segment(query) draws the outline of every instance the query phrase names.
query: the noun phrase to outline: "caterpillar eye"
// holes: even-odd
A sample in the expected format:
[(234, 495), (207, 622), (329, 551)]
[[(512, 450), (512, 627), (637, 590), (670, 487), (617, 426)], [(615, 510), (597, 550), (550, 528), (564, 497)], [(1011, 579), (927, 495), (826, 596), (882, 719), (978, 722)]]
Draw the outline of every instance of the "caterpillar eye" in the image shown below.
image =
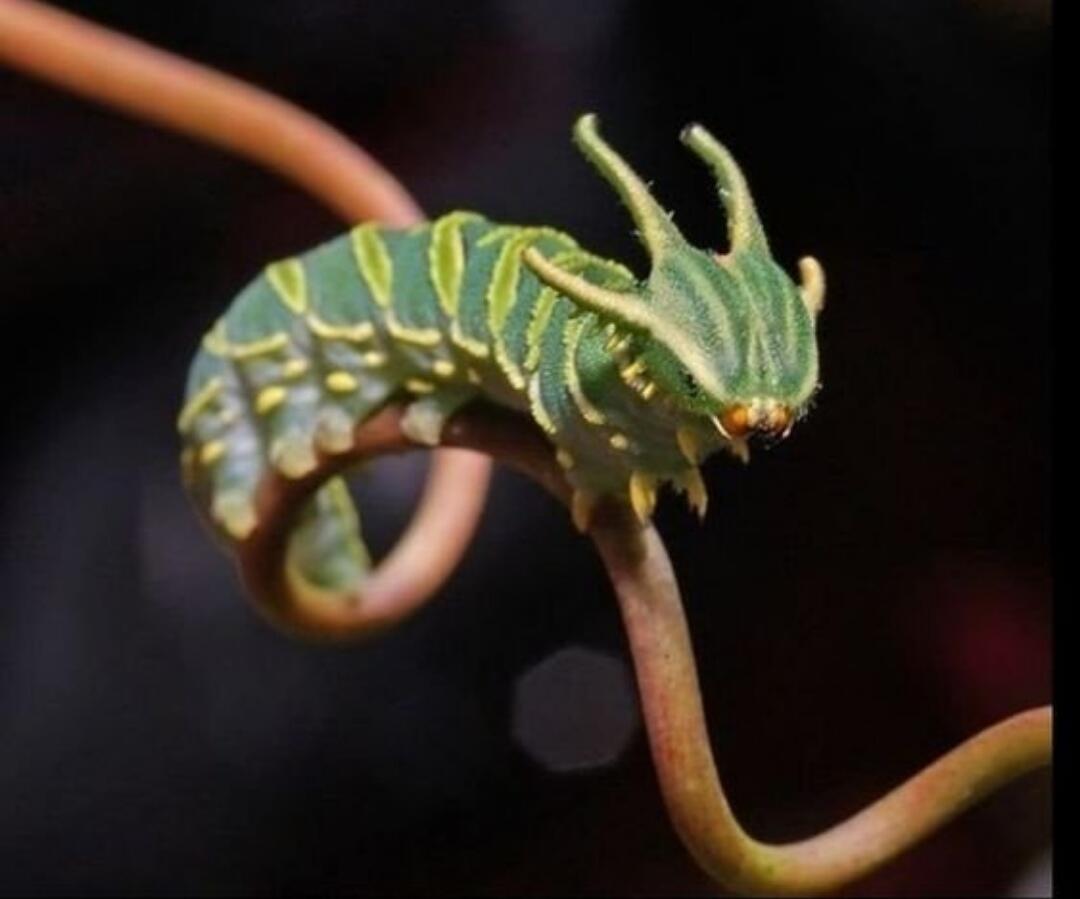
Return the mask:
[(790, 430), (793, 423), (793, 419), (790, 410), (784, 406), (777, 405), (771, 408), (766, 417), (765, 426), (771, 433), (786, 435)]
[(722, 432), (736, 439), (743, 437), (752, 432), (770, 436), (787, 436), (793, 424), (794, 420), (791, 410), (786, 406), (776, 403), (761, 403), (757, 401), (748, 406), (739, 403), (729, 407), (716, 419)]
[(749, 410), (741, 404), (736, 404), (725, 410), (718, 418), (724, 432), (734, 438), (744, 437), (751, 427)]

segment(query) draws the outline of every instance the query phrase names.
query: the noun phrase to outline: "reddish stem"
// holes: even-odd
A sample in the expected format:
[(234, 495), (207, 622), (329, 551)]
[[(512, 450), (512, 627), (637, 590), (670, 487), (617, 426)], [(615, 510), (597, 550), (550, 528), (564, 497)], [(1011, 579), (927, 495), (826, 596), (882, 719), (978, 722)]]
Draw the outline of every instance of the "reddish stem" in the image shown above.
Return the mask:
[[(1051, 710), (1047, 707), (1018, 714), (977, 734), (856, 815), (810, 839), (783, 845), (760, 843), (742, 829), (728, 803), (711, 751), (692, 647), (676, 579), (663, 543), (653, 527), (641, 527), (625, 504), (608, 503), (598, 510), (590, 530), (617, 593), (638, 680), (643, 714), (660, 785), (675, 828), (700, 866), (726, 888), (742, 893), (769, 895), (814, 895), (833, 891), (864, 876), (912, 846), (971, 805), (1028, 771), (1049, 765), (1051, 755)], [(321, 604), (292, 593), (285, 578), (284, 549), (293, 519), (308, 496), (328, 478), (375, 455), (416, 449), (400, 430), (401, 408), (392, 406), (358, 429), (352, 452), (322, 459), (318, 469), (302, 482), (269, 475), (260, 490), (260, 529), (237, 549), (243, 577), (258, 606), (279, 625), (312, 636), (335, 639), (354, 635), (353, 619), (365, 618), (373, 629), (393, 623), (394, 615), (360, 597), (339, 596)], [(566, 504), (571, 492), (546, 440), (523, 419), (501, 410), (474, 407), (454, 417), (444, 435), (445, 444), (484, 452), (532, 477)]]
[(1022, 712), (977, 734), (868, 807), (834, 827), (803, 841), (781, 845), (761, 843), (743, 831), (730, 807), (711, 752), (690, 639), (674, 574), (659, 535), (651, 528), (636, 531), (628, 515), (600, 522), (592, 532), (616, 589), (635, 665), (647, 728), (661, 788), (676, 830), (701, 867), (727, 888), (740, 893), (768, 895), (814, 895), (831, 892), (861, 878), (911, 847), (974, 803), (1023, 774), (1051, 763), (1051, 709), (1047, 707)]

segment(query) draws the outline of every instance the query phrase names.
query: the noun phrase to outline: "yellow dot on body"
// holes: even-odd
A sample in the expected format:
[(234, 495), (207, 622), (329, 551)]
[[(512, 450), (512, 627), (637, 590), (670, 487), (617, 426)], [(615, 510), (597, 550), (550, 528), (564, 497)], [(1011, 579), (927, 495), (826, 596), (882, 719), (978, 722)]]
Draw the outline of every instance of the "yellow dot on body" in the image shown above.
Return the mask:
[(435, 391), (435, 385), (422, 379), (416, 378), (410, 378), (405, 381), (405, 387), (411, 392), (419, 394), (426, 394)]
[(556, 459), (559, 465), (564, 469), (571, 469), (574, 464), (574, 457), (567, 451), (561, 448), (556, 451)]
[(456, 369), (453, 363), (447, 360), (439, 359), (434, 362), (432, 367), (433, 371), (438, 377), (445, 378), (451, 378), (455, 373)]
[(379, 367), (385, 364), (387, 360), (386, 354), (376, 351), (370, 351), (363, 354), (361, 358), (364, 365), (372, 368)]
[(203, 445), (200, 449), (199, 454), (199, 460), (205, 466), (209, 466), (213, 464), (223, 456), (226, 450), (224, 442), (217, 440), (212, 440)]
[(342, 393), (354, 391), (358, 386), (357, 380), (351, 373), (344, 371), (334, 371), (327, 375), (325, 381), (327, 388), (334, 392)]
[(287, 392), (285, 388), (278, 385), (263, 388), (256, 397), (255, 406), (257, 413), (261, 415), (266, 414), (282, 404), (287, 397)]
[(616, 433), (611, 436), (609, 440), (611, 446), (615, 449), (620, 451), (625, 450), (629, 447), (629, 440), (624, 434)]
[(299, 377), (308, 371), (310, 366), (307, 360), (299, 358), (293, 358), (284, 363), (281, 370), (282, 376), (288, 379)]

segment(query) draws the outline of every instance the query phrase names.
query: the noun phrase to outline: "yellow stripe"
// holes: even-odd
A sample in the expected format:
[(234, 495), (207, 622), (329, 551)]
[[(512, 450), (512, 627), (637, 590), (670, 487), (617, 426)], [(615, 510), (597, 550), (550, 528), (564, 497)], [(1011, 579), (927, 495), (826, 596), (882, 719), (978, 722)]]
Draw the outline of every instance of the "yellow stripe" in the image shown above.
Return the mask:
[(506, 321), (517, 297), (521, 266), (521, 250), (537, 236), (537, 229), (529, 229), (522, 232), (514, 239), (505, 244), (494, 267), (487, 295), (488, 321), (489, 329), (493, 337), (495, 358), (510, 384), (516, 390), (524, 390), (526, 385), (525, 377), (516, 364), (510, 357), (502, 334)]
[(526, 230), (515, 239), (507, 242), (503, 247), (493, 269), (486, 297), (488, 312), (488, 322), (493, 334), (497, 334), (505, 322), (516, 296), (521, 264), (520, 257), (523, 246), (533, 236)]
[(373, 337), (375, 333), (374, 325), (368, 321), (352, 325), (337, 325), (326, 322), (313, 313), (306, 316), (306, 321), (312, 333), (321, 338), (341, 340), (358, 343), (363, 342)]
[(539, 374), (534, 374), (528, 384), (528, 397), (533, 417), (543, 430), (554, 435), (558, 430), (543, 404), (540, 392), (540, 383)]
[(599, 426), (607, 423), (606, 417), (598, 410), (584, 393), (578, 374), (576, 360), (577, 349), (587, 321), (584, 316), (571, 319), (566, 325), (565, 334), (566, 345), (564, 359), (564, 374), (568, 389), (573, 400), (584, 420), (591, 424)]
[(492, 229), (475, 243), (479, 247), (485, 247), (498, 242), (509, 238), (520, 232), (520, 226), (501, 225)]
[[(557, 229), (544, 226), (538, 226), (528, 228), (534, 238), (547, 237), (563, 243), (569, 248), (578, 248), (578, 242), (568, 234)], [(503, 225), (494, 228), (477, 241), (477, 246), (483, 247), (515, 235), (521, 232), (521, 226)]]
[(388, 250), (377, 230), (378, 226), (372, 222), (355, 228), (351, 233), (352, 246), (356, 263), (376, 302), (384, 308), (390, 307), (393, 273), (393, 264)]
[[(532, 311), (532, 317), (526, 332), (526, 341), (527, 351), (524, 363), (526, 370), (533, 371), (539, 363), (543, 333), (550, 319), (558, 294), (551, 286), (545, 286), (539, 295)], [(576, 249), (567, 249), (551, 257), (552, 263), (571, 272), (576, 272), (579, 266), (589, 258), (588, 254)], [(573, 246), (577, 246), (571, 237), (554, 232), (558, 236), (565, 238)]]
[(433, 328), (415, 328), (402, 324), (397, 318), (393, 309), (387, 311), (385, 318), (385, 324), (388, 331), (396, 340), (422, 347), (431, 347), (436, 346), (443, 340), (440, 332)]
[(500, 340), (496, 340), (495, 347), (495, 358), (512, 388), (518, 391), (524, 390), (526, 386), (525, 376), (509, 356), (505, 344)]
[(455, 317), (459, 303), (461, 286), (465, 269), (465, 249), (461, 228), (464, 223), (480, 218), (474, 214), (458, 212), (444, 216), (433, 226), (428, 255), (430, 276), (442, 310), (449, 317)]
[(540, 361), (541, 343), (543, 333), (550, 319), (557, 296), (556, 290), (546, 286), (541, 292), (534, 307), (532, 317), (526, 333), (527, 354), (525, 361), (525, 368), (530, 371), (535, 370)]
[[(541, 227), (522, 229), (517, 237), (504, 245), (493, 269), (487, 295), (489, 327), (497, 340), (517, 298), (521, 268), (521, 254), (526, 246), (545, 236), (567, 242), (572, 246), (576, 246), (572, 238), (553, 229)], [(577, 251), (571, 249), (559, 252), (555, 258), (577, 256)]]
[(289, 342), (288, 337), (285, 333), (280, 332), (266, 338), (246, 343), (227, 343), (226, 348), (228, 357), (237, 360), (246, 359), (275, 352), (288, 346)]
[(292, 258), (273, 263), (266, 268), (266, 276), (281, 300), (289, 309), (298, 314), (303, 314), (307, 307), (308, 301), (308, 295), (306, 277), (303, 266), (299, 259)]
[(217, 398), (223, 388), (223, 380), (219, 377), (212, 377), (183, 407), (177, 419), (177, 428), (181, 433), (185, 433), (189, 430), (195, 419), (205, 408)]
[(489, 354), (489, 350), (486, 344), (481, 341), (468, 336), (463, 333), (460, 328), (460, 324), (458, 320), (454, 320), (451, 325), (451, 341), (457, 346), (474, 356), (481, 359), (487, 358)]
[(221, 357), (236, 360), (242, 360), (272, 353), (288, 346), (289, 338), (283, 331), (250, 342), (238, 343), (230, 341), (226, 335), (226, 329), (224, 320), (220, 320), (204, 338), (203, 345), (208, 352)]

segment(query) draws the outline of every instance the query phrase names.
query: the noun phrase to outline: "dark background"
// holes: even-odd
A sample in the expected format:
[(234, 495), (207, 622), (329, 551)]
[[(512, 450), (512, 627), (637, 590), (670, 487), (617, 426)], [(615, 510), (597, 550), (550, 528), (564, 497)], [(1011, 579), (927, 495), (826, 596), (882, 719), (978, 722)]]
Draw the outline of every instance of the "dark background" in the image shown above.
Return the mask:
[[(684, 123), (699, 119), (730, 145), (746, 168), (778, 259), (790, 267), (805, 252), (822, 259), (830, 285), (820, 328), (824, 387), (817, 410), (790, 440), (745, 468), (717, 457), (705, 468), (713, 505), (704, 527), (668, 498), (658, 516), (684, 588), (719, 765), (748, 830), (773, 841), (802, 837), (856, 810), (972, 732), (1050, 696), (1049, 8), (1036, 0), (822, 0), (802, 3), (442, 2), (70, 0), (62, 5), (280, 92), (324, 116), (381, 158), (433, 214), (464, 206), (504, 220), (564, 226), (590, 247), (641, 266), (625, 214), (568, 142), (572, 118), (590, 108), (699, 244), (720, 246), (724, 227), (710, 181), (675, 137)], [(284, 639), (250, 611), (228, 562), (203, 533), (179, 486), (173, 425), (187, 364), (203, 331), (263, 263), (331, 238), (343, 226), (308, 196), (249, 165), (0, 70), (0, 255), (4, 335), (0, 515), (0, 892), (531, 894), (706, 895), (712, 891), (667, 824), (640, 726), (609, 764), (560, 773), (536, 762), (515, 738), (515, 685), (526, 672), (568, 645), (602, 653), (615, 684), (576, 669), (542, 695), (540, 730), (603, 743), (602, 711), (624, 696), (626, 650), (613, 599), (592, 549), (539, 487), (500, 470), (476, 544), (439, 599), (399, 630), (358, 648), (326, 649)], [(1001, 894), (1048, 846), (1049, 777), (1018, 783), (857, 888), (878, 895)], [(379, 465), (358, 487), (374, 544), (388, 547), (418, 491), (424, 462), (420, 456)]]

